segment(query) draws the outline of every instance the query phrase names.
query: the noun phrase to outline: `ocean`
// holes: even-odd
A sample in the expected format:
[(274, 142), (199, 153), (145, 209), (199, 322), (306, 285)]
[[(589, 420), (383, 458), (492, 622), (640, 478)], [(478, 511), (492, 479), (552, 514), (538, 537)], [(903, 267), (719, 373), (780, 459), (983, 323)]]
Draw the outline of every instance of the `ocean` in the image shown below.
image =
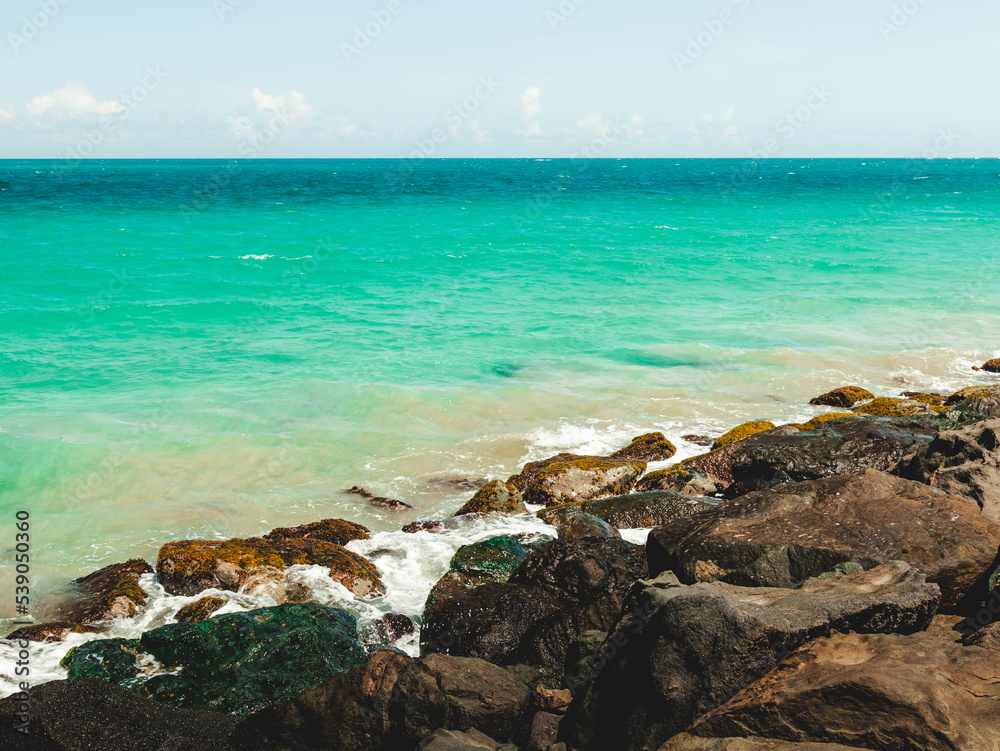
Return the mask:
[[(418, 616), (423, 598), (459, 544), (510, 529), (541, 530), (531, 519), (478, 522), (461, 536), (398, 533), (409, 520), (446, 517), (472, 495), (467, 481), (508, 477), (525, 462), (563, 451), (602, 453), (624, 446), (634, 435), (660, 429), (689, 456), (702, 450), (679, 439), (688, 433), (717, 434), (748, 419), (794, 421), (826, 411), (806, 404), (816, 394), (850, 382), (886, 396), (909, 390), (943, 391), (997, 380), (970, 368), (1000, 354), (1000, 225), (998, 160), (550, 160), (0, 161), (0, 527), (2, 615), (13, 615), (14, 513), (31, 513), (33, 610), (39, 617), (69, 579), (132, 557), (154, 561), (160, 544), (173, 539), (245, 536), (334, 516), (352, 519), (379, 533), (358, 551), (396, 550), (376, 559), (391, 589), (384, 603), (346, 603), (363, 617), (392, 608)], [(156, 604), (138, 624), (117, 624), (115, 635), (160, 623), (189, 598), (168, 598), (149, 580)], [(413, 512), (389, 512), (341, 491), (353, 484), (413, 504)], [(59, 646), (40, 656), (52, 678)], [(330, 590), (328, 602), (346, 602), (344, 592)], [(233, 609), (254, 605), (234, 597)]]

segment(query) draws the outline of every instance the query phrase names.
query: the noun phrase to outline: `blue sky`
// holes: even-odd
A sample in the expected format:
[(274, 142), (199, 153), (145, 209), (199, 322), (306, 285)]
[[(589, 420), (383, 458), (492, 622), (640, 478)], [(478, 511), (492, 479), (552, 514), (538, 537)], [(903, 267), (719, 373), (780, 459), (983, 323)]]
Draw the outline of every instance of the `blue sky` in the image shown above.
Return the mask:
[(0, 11), (0, 158), (59, 157), (405, 157), (626, 156), (631, 157), (1000, 156), (1000, 5), (993, 0), (694, 0), (372, 0), (173, 0), (169, 3), (116, 0), (7, 0)]

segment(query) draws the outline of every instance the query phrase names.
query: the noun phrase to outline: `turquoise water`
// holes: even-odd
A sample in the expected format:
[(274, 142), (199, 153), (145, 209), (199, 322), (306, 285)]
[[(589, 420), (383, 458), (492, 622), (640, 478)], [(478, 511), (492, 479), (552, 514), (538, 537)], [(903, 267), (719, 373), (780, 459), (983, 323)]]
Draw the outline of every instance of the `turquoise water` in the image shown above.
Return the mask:
[[(29, 509), (42, 591), (101, 565), (137, 555), (152, 560), (163, 540), (245, 534), (328, 516), (346, 516), (387, 531), (415, 518), (450, 513), (467, 495), (444, 480), (505, 476), (523, 461), (560, 450), (602, 451), (622, 445), (635, 433), (658, 428), (672, 435), (721, 430), (750, 418), (792, 419), (815, 413), (807, 398), (848, 381), (891, 395), (905, 388), (953, 389), (990, 378), (969, 368), (1000, 352), (999, 163), (994, 160), (901, 161), (785, 160), (764, 162), (647, 160), (331, 161), (0, 162), (0, 550), (13, 545), (12, 511)], [(339, 491), (356, 483), (416, 505), (405, 515), (376, 510)]]

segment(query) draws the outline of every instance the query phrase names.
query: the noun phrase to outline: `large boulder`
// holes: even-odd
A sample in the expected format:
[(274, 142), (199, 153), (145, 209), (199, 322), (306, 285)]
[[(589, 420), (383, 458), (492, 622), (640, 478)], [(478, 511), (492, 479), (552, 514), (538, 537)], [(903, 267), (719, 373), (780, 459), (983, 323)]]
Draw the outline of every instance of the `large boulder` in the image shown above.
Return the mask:
[(950, 613), (991, 562), (1000, 543), (1000, 526), (982, 516), (977, 507), (967, 499), (948, 494), (928, 486), (873, 470), (779, 487), (742, 496), (651, 531), (646, 545), (651, 576), (670, 570), (686, 583), (720, 580), (740, 585), (789, 587), (850, 560), (869, 568), (891, 560), (904, 560), (921, 571), (942, 589), (942, 608)]
[(383, 749), (390, 732), (388, 712), (390, 702), (399, 697), (393, 690), (400, 675), (414, 663), (413, 659), (390, 651), (377, 651), (370, 656), (364, 664), (349, 671), (336, 675), (323, 683), (296, 696), (270, 705), (243, 719), (233, 732), (230, 741), (237, 751), (259, 751), (265, 749), (288, 751), (318, 751), (322, 749), (350, 749), (354, 751), (376, 751)]
[(579, 692), (567, 718), (565, 739), (571, 747), (593, 751), (616, 748), (631, 751), (654, 749), (700, 716), (728, 700), (733, 694), (771, 671), (791, 650), (812, 639), (837, 631), (913, 633), (928, 626), (937, 608), (940, 590), (906, 564), (898, 561), (853, 575), (808, 580), (799, 589), (743, 588), (718, 582), (682, 586), (670, 572), (638, 585), (626, 601), (622, 617), (593, 664), (596, 677)]
[(754, 436), (740, 444), (732, 455), (731, 470), (734, 483), (726, 492), (731, 497), (789, 482), (797, 482), (853, 473), (866, 469), (889, 471), (904, 457), (931, 441), (935, 433), (914, 425), (903, 426), (875, 420), (855, 419), (838, 419), (823, 423), (817, 429), (786, 434), (776, 431)]
[(1000, 358), (995, 358), (988, 361), (983, 365), (981, 369), (987, 372), (994, 373), (1000, 373)]
[(425, 603), (425, 608), (430, 607), (440, 600), (449, 598), (464, 591), (489, 583), (502, 583), (507, 581), (528, 556), (528, 550), (516, 538), (509, 536), (499, 536), (460, 547), (451, 559), (449, 570), (432, 588)]
[(512, 751), (517, 751), (516, 747), (510, 744), (502, 744), (475, 729), (466, 732), (443, 729), (439, 729), (420, 742), (417, 751), (499, 751), (506, 748)]
[[(103, 678), (162, 702), (187, 708), (246, 714), (277, 700), (296, 695), (362, 663), (366, 652), (357, 638), (356, 619), (347, 611), (316, 604), (293, 604), (219, 616), (197, 623), (172, 623), (147, 632), (136, 640), (115, 639), (91, 641), (69, 651), (62, 663), (71, 678)], [(151, 677), (146, 670), (151, 657), (167, 670)]]
[(696, 497), (713, 496), (722, 490), (707, 472), (696, 467), (690, 467), (686, 468), (676, 465), (673, 467), (649, 473), (642, 478), (635, 486), (635, 493), (658, 490), (672, 491), (685, 496)]
[(598, 518), (619, 529), (636, 529), (663, 525), (675, 519), (690, 515), (709, 507), (707, 503), (670, 491), (647, 491), (627, 495), (590, 501), (580, 504), (568, 504), (552, 507), (539, 512), (539, 517), (558, 526), (562, 520), (573, 514), (581, 512)]
[(83, 624), (87, 624), (115, 618), (134, 617), (145, 605), (149, 597), (139, 584), (139, 578), (154, 571), (145, 560), (134, 559), (124, 563), (111, 565), (74, 581), (72, 585), (73, 590), (68, 600), (59, 606), (60, 620)]
[(951, 638), (928, 632), (906, 636), (891, 634), (836, 634), (809, 643), (789, 655), (778, 668), (733, 697), (730, 701), (698, 720), (688, 732), (701, 737), (753, 735), (799, 742), (827, 742), (887, 751), (996, 751), (1000, 744), (1000, 653), (983, 647), (958, 645)]
[(267, 581), (268, 577), (296, 564), (320, 565), (328, 568), (332, 579), (340, 583), (355, 595), (372, 597), (384, 594), (385, 588), (375, 566), (365, 558), (337, 544), (320, 539), (279, 537), (272, 539), (263, 538), (233, 539), (225, 541), (186, 540), (167, 543), (160, 549), (156, 571), (161, 583), (169, 594), (192, 596), (210, 588), (237, 591), (253, 580)]
[(618, 539), (589, 538), (578, 540), (554, 540), (543, 545), (529, 556), (507, 583), (485, 585), (439, 600), (425, 611), (421, 639), (422, 653), (445, 652), (449, 654), (480, 658), (499, 665), (528, 664), (563, 670), (569, 646), (580, 633), (592, 630), (608, 630), (617, 618), (626, 592), (645, 572), (643, 548)]
[(676, 454), (677, 448), (660, 432), (655, 432), (635, 437), (628, 446), (610, 454), (610, 458), (623, 459), (639, 459), (647, 462), (664, 461), (669, 459)]
[(605, 457), (582, 456), (567, 454), (560, 454), (554, 457), (525, 465), (521, 473), (508, 479), (507, 483), (521, 492), (526, 502), (548, 506), (564, 503), (581, 502), (593, 499), (623, 494), (631, 490), (638, 478), (646, 470), (646, 462), (639, 459), (616, 459)]
[[(144, 697), (101, 680), (83, 679), (53, 681), (36, 686), (28, 692), (28, 702), (22, 694), (0, 699), (0, 747), (6, 751), (146, 751), (151, 749), (177, 751), (228, 751), (230, 747), (226, 739), (236, 720), (223, 714), (175, 708), (149, 701)], [(25, 707), (29, 707), (28, 732), (18, 732)]]
[(527, 511), (520, 493), (518, 489), (502, 481), (494, 480), (486, 484), (476, 492), (472, 499), (465, 504), (454, 516), (459, 516), (476, 513), (522, 514)]
[(404, 670), (397, 681), (388, 709), (392, 738), (390, 748), (412, 748), (437, 729), (466, 731), (476, 729), (501, 742), (509, 740), (523, 723), (531, 693), (528, 687), (508, 671), (482, 660), (435, 654), (421, 659)]
[(1000, 522), (1000, 419), (975, 424), (955, 431), (942, 432), (931, 442), (920, 447), (914, 456), (902, 460), (893, 472), (899, 476), (931, 485), (949, 493), (973, 499), (988, 518)]
[(855, 386), (845, 386), (833, 390), (810, 400), (809, 405), (827, 406), (841, 408), (850, 408), (863, 401), (874, 399), (875, 395), (869, 391), (863, 388)]

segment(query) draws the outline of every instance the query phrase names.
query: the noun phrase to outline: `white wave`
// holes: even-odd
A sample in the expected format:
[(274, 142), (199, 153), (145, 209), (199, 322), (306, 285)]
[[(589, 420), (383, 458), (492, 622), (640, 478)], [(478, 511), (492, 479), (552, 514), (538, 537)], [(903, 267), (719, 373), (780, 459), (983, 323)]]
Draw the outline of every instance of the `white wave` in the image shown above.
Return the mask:
[(266, 254), (261, 255), (248, 254), (240, 257), (241, 260), (247, 260), (251, 259), (258, 260), (264, 260), (269, 259), (275, 256)]

